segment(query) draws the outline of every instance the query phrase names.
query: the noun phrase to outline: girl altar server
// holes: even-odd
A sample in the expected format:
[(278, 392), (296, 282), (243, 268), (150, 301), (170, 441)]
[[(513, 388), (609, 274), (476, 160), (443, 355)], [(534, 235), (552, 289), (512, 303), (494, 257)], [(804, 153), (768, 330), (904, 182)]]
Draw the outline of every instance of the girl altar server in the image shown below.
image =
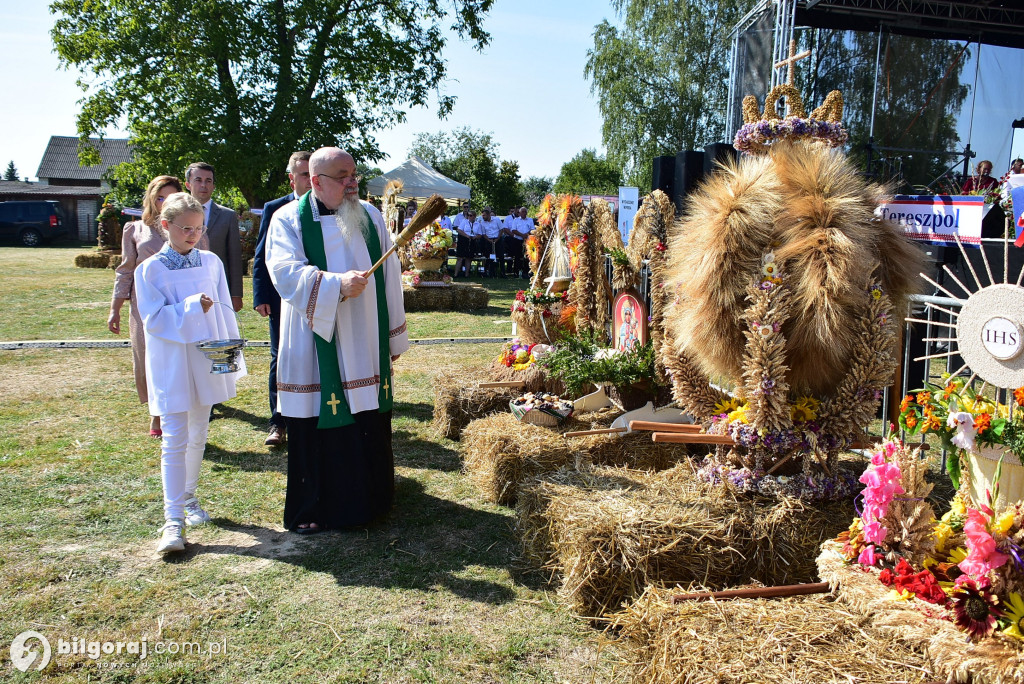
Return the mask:
[(211, 362), (195, 345), (200, 341), (239, 338), (238, 327), (233, 311), (219, 303), (231, 301), (223, 265), (215, 254), (195, 247), (204, 234), (204, 207), (188, 193), (174, 193), (165, 200), (162, 207), (160, 225), (167, 235), (167, 242), (161, 250), (137, 267), (135, 279), (139, 309), (143, 323), (146, 345), (146, 374), (150, 415), (161, 417), (162, 437), (161, 465), (165, 522), (158, 548), (160, 553), (185, 550), (184, 526), (209, 522), (210, 517), (201, 507), (195, 494), (207, 435), (211, 406), (234, 397), (236, 379), (246, 374), (244, 360), (238, 373), (211, 374)]

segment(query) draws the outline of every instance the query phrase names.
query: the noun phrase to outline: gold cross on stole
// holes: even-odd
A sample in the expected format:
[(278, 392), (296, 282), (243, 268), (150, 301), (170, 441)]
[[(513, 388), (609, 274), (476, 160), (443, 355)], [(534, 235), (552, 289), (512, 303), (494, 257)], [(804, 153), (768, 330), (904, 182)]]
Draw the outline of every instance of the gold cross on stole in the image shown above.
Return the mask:
[(385, 392), (385, 398), (388, 398), (388, 392), (390, 388), (389, 382), (387, 376), (385, 379), (385, 384), (384, 382), (383, 388)]
[(337, 399), (335, 393), (332, 392), (331, 396), (331, 400), (326, 403), (331, 406), (333, 415), (337, 415), (337, 406), (342, 402)]

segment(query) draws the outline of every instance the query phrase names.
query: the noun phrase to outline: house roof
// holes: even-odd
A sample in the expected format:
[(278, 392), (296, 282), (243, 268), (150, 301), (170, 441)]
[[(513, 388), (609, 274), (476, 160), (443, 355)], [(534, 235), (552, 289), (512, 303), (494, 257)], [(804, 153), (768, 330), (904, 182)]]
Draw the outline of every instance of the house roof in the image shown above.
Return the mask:
[(420, 158), (414, 156), (398, 166), (382, 175), (369, 180), (367, 184), (367, 190), (370, 195), (382, 196), (387, 181), (400, 179), (403, 183), (403, 190), (399, 195), (399, 199), (412, 199), (423, 200), (436, 193), (441, 195), (451, 204), (457, 204), (459, 200), (468, 200), (470, 196), (470, 188), (441, 174)]
[(84, 180), (100, 180), (110, 167), (131, 160), (132, 156), (128, 139), (106, 138), (102, 140), (90, 137), (89, 142), (98, 149), (102, 160), (102, 164), (86, 167), (79, 166), (78, 152), (79, 138), (72, 136), (51, 136), (49, 143), (40, 163), (36, 176), (42, 179), (54, 178)]
[(101, 197), (110, 192), (110, 187), (106, 185), (96, 186), (74, 186), (52, 185), (45, 183), (28, 183), (21, 181), (0, 181), (0, 198), (9, 198), (27, 195), (37, 196), (42, 199), (59, 196), (78, 197)]

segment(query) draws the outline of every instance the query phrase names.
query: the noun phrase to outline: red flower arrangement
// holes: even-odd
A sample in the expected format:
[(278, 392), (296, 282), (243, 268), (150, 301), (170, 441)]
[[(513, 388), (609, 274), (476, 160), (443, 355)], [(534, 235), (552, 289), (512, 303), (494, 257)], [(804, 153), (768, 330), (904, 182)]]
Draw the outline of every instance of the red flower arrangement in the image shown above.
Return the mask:
[(914, 572), (913, 567), (902, 557), (898, 562), (894, 572), (888, 568), (883, 569), (879, 575), (879, 580), (883, 585), (895, 588), (900, 591), (907, 590), (922, 600), (939, 605), (945, 605), (948, 600), (936, 577), (928, 570)]

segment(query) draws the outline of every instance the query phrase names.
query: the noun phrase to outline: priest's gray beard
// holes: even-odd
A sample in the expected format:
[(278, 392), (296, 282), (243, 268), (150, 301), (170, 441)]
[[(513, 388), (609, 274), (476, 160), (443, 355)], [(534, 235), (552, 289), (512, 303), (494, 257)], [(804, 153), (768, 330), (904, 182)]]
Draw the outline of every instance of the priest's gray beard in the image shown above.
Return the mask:
[(337, 208), (336, 213), (342, 232), (346, 244), (350, 243), (355, 236), (359, 235), (365, 237), (366, 223), (366, 214), (358, 198), (345, 198)]

